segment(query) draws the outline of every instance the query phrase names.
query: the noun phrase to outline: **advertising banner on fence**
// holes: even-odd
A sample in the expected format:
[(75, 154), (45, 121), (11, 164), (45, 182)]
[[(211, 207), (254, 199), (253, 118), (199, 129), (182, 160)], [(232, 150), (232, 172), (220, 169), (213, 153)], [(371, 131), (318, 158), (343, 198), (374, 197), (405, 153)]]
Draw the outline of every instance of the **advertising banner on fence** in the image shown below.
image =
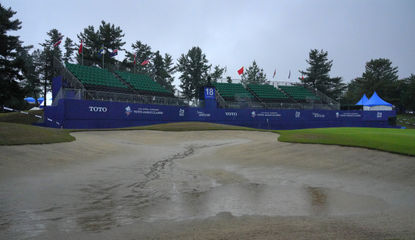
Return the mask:
[(194, 121), (201, 122), (209, 122), (265, 129), (293, 129), (327, 127), (349, 127), (353, 126), (360, 127), (368, 126), (379, 127), (384, 127), (388, 125), (388, 116), (395, 116), (395, 111), (349, 111), (327, 110), (294, 110), (272, 109), (222, 109), (193, 107), (173, 106), (127, 103), (83, 100), (67, 99), (61, 99), (57, 107), (50, 107), (45, 110), (50, 115), (55, 117), (65, 128), (107, 128), (139, 126), (162, 123)]

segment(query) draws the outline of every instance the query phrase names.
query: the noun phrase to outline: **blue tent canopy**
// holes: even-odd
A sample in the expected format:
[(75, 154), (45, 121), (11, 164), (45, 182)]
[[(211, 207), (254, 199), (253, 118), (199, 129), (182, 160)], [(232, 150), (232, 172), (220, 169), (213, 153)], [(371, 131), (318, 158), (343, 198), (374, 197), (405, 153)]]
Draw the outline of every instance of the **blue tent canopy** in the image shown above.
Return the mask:
[(388, 106), (392, 107), (392, 104), (389, 103), (383, 100), (377, 95), (376, 91), (375, 91), (371, 98), (366, 102), (365, 103), (364, 105), (367, 106), (378, 106), (380, 105), (384, 106)]
[(23, 100), (27, 101), (29, 103), (35, 103), (35, 99), (32, 97), (28, 97)]
[(366, 105), (369, 100), (366, 96), (365, 93), (358, 103), (355, 104), (358, 105), (362, 105), (366, 106)]

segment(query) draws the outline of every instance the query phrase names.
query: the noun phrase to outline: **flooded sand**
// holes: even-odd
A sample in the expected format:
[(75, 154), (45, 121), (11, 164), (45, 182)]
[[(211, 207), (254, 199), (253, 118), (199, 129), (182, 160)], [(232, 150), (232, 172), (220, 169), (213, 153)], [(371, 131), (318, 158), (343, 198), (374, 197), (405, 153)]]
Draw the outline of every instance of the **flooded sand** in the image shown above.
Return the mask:
[(277, 134), (258, 132), (232, 131), (191, 132), (171, 133), (152, 131), (132, 131), (128, 132), (92, 132), (74, 133), (78, 141), (61, 144), (0, 147), (0, 239), (131, 239), (152, 238), (167, 239), (178, 238), (226, 239), (325, 238), (340, 237), (344, 239), (389, 237), (406, 238), (415, 235), (413, 227), (415, 223), (415, 158), (362, 149), (330, 146), (279, 143)]

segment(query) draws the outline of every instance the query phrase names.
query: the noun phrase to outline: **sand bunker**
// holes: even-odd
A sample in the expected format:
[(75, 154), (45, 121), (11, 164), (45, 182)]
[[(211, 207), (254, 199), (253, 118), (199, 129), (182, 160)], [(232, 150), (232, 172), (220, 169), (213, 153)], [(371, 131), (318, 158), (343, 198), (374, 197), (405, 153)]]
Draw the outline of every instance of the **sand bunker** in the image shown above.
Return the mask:
[(261, 239), (292, 238), (301, 239), (412, 238), (415, 234), (415, 158), (358, 148), (282, 143), (277, 141), (278, 135), (272, 133), (239, 131), (167, 132), (150, 131), (122, 131), (118, 132), (82, 132), (72, 134), (78, 139), (74, 142), (58, 144), (0, 147), (0, 239), (60, 239), (64, 238), (83, 239), (138, 239), (147, 238), (170, 239)]

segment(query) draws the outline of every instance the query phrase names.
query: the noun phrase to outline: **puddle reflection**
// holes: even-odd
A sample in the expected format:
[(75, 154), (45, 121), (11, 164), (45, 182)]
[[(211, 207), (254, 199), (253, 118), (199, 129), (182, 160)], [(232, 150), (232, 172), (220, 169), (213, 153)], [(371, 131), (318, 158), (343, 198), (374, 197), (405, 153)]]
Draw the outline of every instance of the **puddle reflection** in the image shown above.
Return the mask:
[(316, 187), (304, 187), (281, 185), (271, 185), (251, 183), (246, 183), (242, 184), (232, 184), (217, 186), (205, 192), (195, 192), (176, 194), (169, 197), (167, 201), (160, 202), (149, 210), (152, 219), (180, 219), (197, 218), (214, 216), (221, 212), (230, 212), (233, 216), (252, 215), (283, 216), (304, 216), (327, 215), (341, 215), (357, 213), (382, 209), (387, 208), (389, 205), (382, 200), (366, 195), (362, 195)]

